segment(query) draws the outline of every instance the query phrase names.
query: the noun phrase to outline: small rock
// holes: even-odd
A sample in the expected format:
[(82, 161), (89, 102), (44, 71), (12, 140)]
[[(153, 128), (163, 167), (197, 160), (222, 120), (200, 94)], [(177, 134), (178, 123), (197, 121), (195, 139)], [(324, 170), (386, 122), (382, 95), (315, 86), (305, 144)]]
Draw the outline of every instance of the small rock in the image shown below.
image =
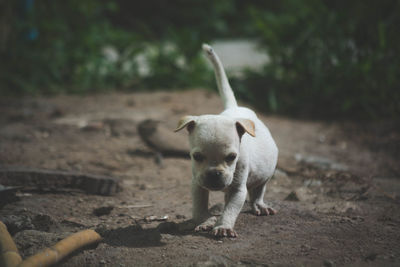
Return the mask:
[(285, 199), (285, 200), (292, 201), (306, 201), (311, 199), (315, 197), (314, 196), (307, 187), (300, 187), (290, 193), (289, 194)]
[(157, 216), (152, 215), (150, 216), (145, 217), (145, 221), (148, 222), (154, 221), (157, 220)]
[(335, 266), (333, 261), (329, 260), (324, 260), (323, 265), (326, 267), (334, 267)]
[(303, 184), (305, 185), (303, 186), (310, 187), (320, 187), (322, 184), (323, 183), (319, 180), (312, 179), (308, 179), (306, 180), (305, 180)]
[(168, 215), (165, 215), (161, 217), (156, 217), (158, 216), (150, 215), (152, 216), (148, 216), (143, 219), (147, 222), (158, 221), (167, 221), (169, 217)]
[(176, 213), (176, 217), (175, 215), (176, 219), (184, 219), (187, 217), (185, 215), (177, 214)]
[(365, 257), (365, 261), (373, 261), (377, 258), (378, 254), (374, 252), (373, 252), (369, 254)]
[(160, 221), (167, 221), (169, 219), (169, 215), (165, 215), (160, 218), (157, 219)]
[(106, 206), (108, 207), (103, 207), (97, 208), (93, 210), (93, 214), (97, 216), (109, 215), (113, 209), (115, 207), (111, 206)]
[(85, 125), (81, 127), (80, 127), (82, 131), (98, 131), (103, 129), (104, 127), (104, 126), (103, 122), (90, 122)]
[(141, 184), (139, 187), (140, 190), (146, 190), (147, 187), (146, 184)]
[(285, 200), (290, 201), (300, 201), (300, 200), (298, 196), (295, 191), (290, 192), (289, 194), (285, 199)]

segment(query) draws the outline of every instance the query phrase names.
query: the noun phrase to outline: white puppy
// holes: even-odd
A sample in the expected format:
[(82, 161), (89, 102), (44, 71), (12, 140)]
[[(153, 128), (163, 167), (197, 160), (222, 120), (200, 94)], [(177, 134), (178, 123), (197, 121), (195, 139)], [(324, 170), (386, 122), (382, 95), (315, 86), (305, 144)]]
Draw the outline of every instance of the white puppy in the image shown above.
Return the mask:
[[(268, 215), (276, 214), (275, 210), (266, 205), (263, 200), (267, 182), (273, 176), (277, 162), (278, 154), (278, 149), (267, 127), (260, 121), (252, 110), (238, 106), (222, 65), (217, 55), (209, 45), (203, 44), (203, 50), (214, 67), (219, 93), (223, 101), (225, 110), (219, 115), (185, 116), (179, 122), (176, 132), (186, 127), (189, 133), (190, 151), (192, 162), (192, 175), (193, 220), (199, 225), (194, 230), (211, 230), (215, 236), (223, 236), (236, 237), (237, 235), (233, 228), (238, 215), (245, 201), (248, 191), (252, 209), (255, 215)], [(218, 220), (208, 212), (209, 191), (225, 191), (225, 205), (223, 213)]]

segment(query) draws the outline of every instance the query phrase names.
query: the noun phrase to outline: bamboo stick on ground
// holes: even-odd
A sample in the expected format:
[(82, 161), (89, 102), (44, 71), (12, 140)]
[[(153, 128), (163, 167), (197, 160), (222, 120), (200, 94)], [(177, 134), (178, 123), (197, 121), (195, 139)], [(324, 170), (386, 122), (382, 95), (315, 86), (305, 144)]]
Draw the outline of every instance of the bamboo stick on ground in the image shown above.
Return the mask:
[(62, 240), (53, 246), (45, 249), (42, 251), (28, 258), (18, 265), (18, 267), (32, 267), (39, 266), (44, 267), (49, 266), (58, 262), (68, 255), (76, 250), (88, 245), (100, 242), (102, 238), (98, 233), (93, 230), (85, 230), (74, 234)]
[(1, 252), (0, 257), (0, 266), (9, 267), (14, 267), (18, 265), (22, 260), (18, 252), (18, 250), (4, 223), (0, 221), (0, 248)]

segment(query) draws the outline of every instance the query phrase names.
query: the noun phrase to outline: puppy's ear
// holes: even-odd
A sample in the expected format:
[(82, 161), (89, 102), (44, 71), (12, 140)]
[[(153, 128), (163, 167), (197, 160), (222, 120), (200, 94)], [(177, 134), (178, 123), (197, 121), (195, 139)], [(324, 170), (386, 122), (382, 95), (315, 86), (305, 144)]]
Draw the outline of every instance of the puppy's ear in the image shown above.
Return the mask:
[(182, 117), (178, 123), (177, 128), (173, 131), (175, 132), (179, 131), (185, 127), (186, 127), (189, 133), (191, 133), (192, 132), (195, 125), (196, 116), (185, 116), (183, 117)]
[(240, 139), (245, 132), (246, 132), (252, 136), (255, 137), (255, 125), (253, 121), (248, 119), (240, 118), (236, 120), (236, 126)]

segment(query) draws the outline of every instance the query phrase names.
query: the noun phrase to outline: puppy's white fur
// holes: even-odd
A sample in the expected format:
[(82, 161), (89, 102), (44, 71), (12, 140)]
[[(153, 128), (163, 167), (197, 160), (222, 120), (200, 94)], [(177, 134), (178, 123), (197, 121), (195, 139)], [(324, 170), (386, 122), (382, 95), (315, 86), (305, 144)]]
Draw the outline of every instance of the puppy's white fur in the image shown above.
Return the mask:
[[(267, 206), (263, 200), (267, 182), (273, 176), (277, 162), (278, 154), (278, 149), (267, 127), (260, 121), (252, 110), (238, 106), (222, 65), (217, 55), (209, 45), (204, 44), (203, 49), (206, 55), (213, 65), (219, 92), (224, 104), (225, 110), (219, 115), (186, 116), (181, 119), (176, 130), (176, 132), (186, 127), (189, 133), (192, 162), (192, 175), (193, 220), (198, 224), (195, 230), (208, 230), (212, 228), (213, 234), (217, 236), (228, 236), (235, 237), (236, 233), (233, 229), (236, 219), (245, 201), (248, 192), (253, 212), (257, 215), (275, 214), (275, 210)], [(217, 190), (225, 192), (225, 206), (222, 215), (217, 219), (208, 213), (208, 200), (209, 192)]]

